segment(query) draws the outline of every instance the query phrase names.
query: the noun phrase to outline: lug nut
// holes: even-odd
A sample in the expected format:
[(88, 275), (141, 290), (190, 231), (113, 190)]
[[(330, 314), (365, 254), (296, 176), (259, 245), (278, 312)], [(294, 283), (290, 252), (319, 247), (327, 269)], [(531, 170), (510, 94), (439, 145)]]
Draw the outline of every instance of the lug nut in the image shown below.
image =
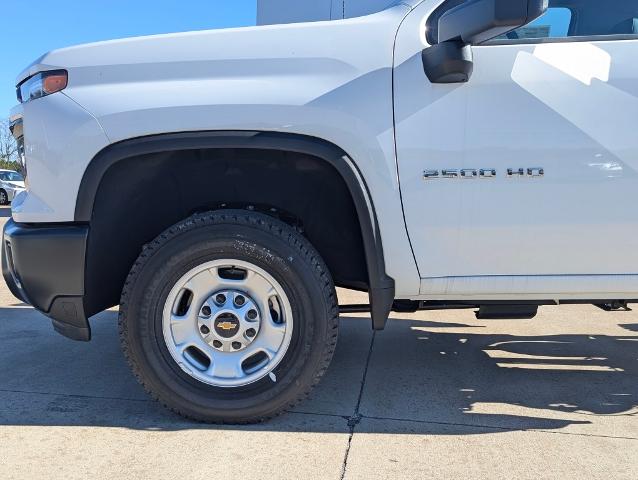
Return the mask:
[(211, 315), (212, 311), (210, 307), (206, 305), (202, 309), (202, 314), (207, 317)]
[(226, 303), (226, 296), (223, 294), (218, 294), (217, 296), (216, 294), (215, 300), (217, 304), (222, 305)]
[(218, 340), (214, 340), (213, 342), (213, 346), (216, 348), (221, 348), (223, 346), (222, 342)]
[(205, 335), (209, 334), (210, 333), (210, 329), (205, 325), (202, 325), (200, 328), (201, 333)]
[(257, 317), (257, 311), (253, 309), (252, 309), (247, 312), (247, 318), (250, 320), (255, 320)]
[(235, 304), (238, 306), (242, 306), (245, 304), (246, 300), (242, 295), (237, 295), (235, 298)]
[(253, 338), (256, 334), (256, 330), (252, 328), (251, 328), (246, 331), (246, 336), (250, 338)]
[(236, 350), (242, 349), (241, 348), (242, 346), (240, 342), (232, 342), (232, 348)]

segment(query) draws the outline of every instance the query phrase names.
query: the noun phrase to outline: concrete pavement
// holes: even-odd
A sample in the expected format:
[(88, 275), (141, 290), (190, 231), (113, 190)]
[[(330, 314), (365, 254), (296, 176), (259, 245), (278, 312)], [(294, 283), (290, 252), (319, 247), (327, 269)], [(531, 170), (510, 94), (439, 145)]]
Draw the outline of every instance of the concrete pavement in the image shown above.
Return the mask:
[[(119, 350), (114, 311), (105, 312), (92, 321), (94, 340), (87, 344), (71, 342), (55, 334), (46, 318), (11, 297), (3, 283), (0, 287), (0, 479), (59, 479), (289, 478), (319, 479), (398, 478), (517, 478), (638, 479), (638, 312), (605, 313), (591, 306), (547, 307), (532, 321), (478, 321), (471, 311), (422, 313), (395, 316), (385, 331), (373, 335), (366, 316), (342, 317), (339, 344), (330, 371), (310, 399), (289, 413), (264, 425), (240, 427), (206, 426), (185, 421), (150, 401), (129, 372)], [(360, 301), (357, 293), (340, 292), (343, 303)]]

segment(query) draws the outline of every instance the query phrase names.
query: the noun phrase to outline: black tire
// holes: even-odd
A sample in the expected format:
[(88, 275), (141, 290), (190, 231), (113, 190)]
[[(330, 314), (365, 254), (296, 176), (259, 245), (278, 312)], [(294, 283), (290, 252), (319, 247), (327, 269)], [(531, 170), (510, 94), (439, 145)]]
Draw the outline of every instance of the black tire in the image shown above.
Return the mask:
[(0, 205), (7, 205), (10, 203), (8, 199), (8, 195), (6, 191), (4, 189), (0, 189)]
[[(285, 411), (304, 399), (326, 371), (333, 356), (338, 334), (338, 305), (333, 281), (323, 260), (308, 241), (285, 223), (265, 215), (252, 212), (229, 210), (196, 215), (171, 227), (146, 246), (134, 265), (123, 288), (119, 317), (119, 327), (122, 349), (134, 374), (150, 395), (171, 410), (185, 417), (203, 422), (240, 424), (261, 422)], [(221, 258), (229, 258), (246, 261), (258, 266), (274, 277), (284, 289), (292, 307), (294, 326), (290, 345), (280, 364), (275, 368), (276, 382), (267, 377), (242, 387), (222, 388), (200, 382), (180, 369), (169, 353), (162, 332), (162, 312), (168, 293), (179, 278), (195, 266)]]

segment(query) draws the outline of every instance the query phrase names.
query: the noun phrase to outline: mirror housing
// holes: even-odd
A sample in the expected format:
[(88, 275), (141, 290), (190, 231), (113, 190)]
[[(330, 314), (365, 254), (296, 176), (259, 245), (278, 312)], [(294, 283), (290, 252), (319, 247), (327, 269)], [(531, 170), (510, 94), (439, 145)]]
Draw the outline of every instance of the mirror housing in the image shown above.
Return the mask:
[(468, 82), (472, 72), (472, 54), (468, 51), (472, 45), (477, 45), (528, 24), (545, 13), (548, 7), (548, 0), (469, 0), (444, 13), (438, 20), (438, 43), (424, 50), (422, 54), (425, 72), (432, 83), (453, 83)]
[(528, 24), (542, 15), (548, 9), (548, 0), (470, 0), (446, 12), (439, 18), (438, 31), (438, 43), (454, 40), (459, 41), (468, 45), (477, 45)]
[(449, 41), (434, 45), (422, 51), (422, 59), (425, 72), (432, 83), (464, 83), (470, 80), (473, 69), (473, 59), (471, 46), (462, 44), (454, 41)]

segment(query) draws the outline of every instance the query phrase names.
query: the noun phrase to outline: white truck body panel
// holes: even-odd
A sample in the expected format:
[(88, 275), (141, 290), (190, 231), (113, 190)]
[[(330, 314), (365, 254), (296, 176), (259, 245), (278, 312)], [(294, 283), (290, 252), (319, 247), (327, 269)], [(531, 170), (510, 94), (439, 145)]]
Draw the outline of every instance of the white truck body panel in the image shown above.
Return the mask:
[(480, 301), (485, 300), (505, 301), (533, 300), (544, 301), (549, 300), (560, 301), (590, 299), (595, 300), (612, 300), (620, 298), (634, 298), (638, 289), (638, 274), (626, 275), (487, 275), (483, 276), (424, 278), (421, 283), (421, 294), (418, 298), (424, 300)]
[[(29, 166), (35, 174), (29, 180), (30, 190), (14, 209), (14, 219), (19, 222), (73, 222), (76, 200), (82, 175), (91, 159), (108, 144), (136, 137), (171, 132), (229, 130), (253, 130), (286, 132), (319, 137), (341, 147), (356, 163), (370, 190), (381, 231), (388, 273), (396, 282), (396, 291), (403, 296), (418, 295), (420, 280), (404, 225), (395, 158), (392, 101), (392, 61), (396, 28), (410, 9), (401, 4), (372, 16), (336, 21), (209, 31), (155, 36), (96, 43), (50, 52), (26, 72), (55, 68), (64, 68), (69, 71), (69, 85), (62, 95), (54, 95), (25, 104), (24, 128)], [(59, 149), (45, 150), (46, 130), (64, 128)], [(76, 148), (64, 148), (64, 141), (80, 142)], [(60, 125), (52, 117), (64, 117)]]
[[(553, 293), (563, 298), (570, 295), (625, 296), (638, 287), (638, 257), (636, 251), (638, 232), (635, 209), (638, 204), (638, 137), (634, 133), (638, 103), (638, 66), (635, 61), (638, 40), (479, 46), (473, 48), (475, 66), (471, 81), (466, 84), (434, 85), (424, 79), (421, 52), (427, 44), (418, 34), (438, 1), (425, 1), (410, 14), (399, 31), (395, 61), (395, 102), (397, 153), (406, 220), (419, 269), (423, 278), (422, 294), (440, 298), (462, 298), (488, 295), (492, 292), (517, 296), (524, 294), (544, 298)], [(424, 169), (495, 169), (499, 174), (495, 178), (423, 180)], [(506, 169), (531, 168), (543, 167), (544, 177), (507, 178)]]
[(78, 190), (87, 165), (96, 154), (110, 143), (102, 128), (93, 116), (63, 92), (58, 95), (52, 95), (33, 102), (28, 102), (15, 107), (10, 114), (13, 119), (24, 118), (25, 154), (28, 165), (28, 190), (17, 195), (12, 204), (12, 216), (17, 222), (34, 223), (63, 222), (73, 221)]
[[(429, 299), (634, 299), (638, 290), (637, 224), (635, 210), (638, 203), (638, 138), (635, 134), (638, 66), (634, 60), (638, 40), (474, 47), (475, 73), (468, 84), (434, 85), (425, 76), (421, 59), (427, 17), (442, 0), (410, 0), (373, 15), (342, 20), (174, 34), (97, 43), (59, 50), (43, 56), (19, 76), (19, 81), (39, 71), (63, 68), (70, 72), (66, 91), (23, 104), (12, 111), (12, 117), (23, 116), (29, 188), (13, 201), (13, 218), (20, 223), (73, 222), (80, 181), (89, 162), (106, 146), (126, 139), (171, 132), (233, 130), (285, 132), (320, 137), (342, 148), (360, 171), (374, 203), (384, 249), (387, 274), (396, 281), (396, 298)], [(423, 180), (424, 169), (496, 169), (500, 175), (491, 179)], [(508, 168), (544, 168), (544, 178), (507, 178), (502, 175)], [(311, 10), (291, 9), (297, 20), (325, 16), (327, 4), (317, 3)], [(363, 11), (347, 0), (341, 16)]]

